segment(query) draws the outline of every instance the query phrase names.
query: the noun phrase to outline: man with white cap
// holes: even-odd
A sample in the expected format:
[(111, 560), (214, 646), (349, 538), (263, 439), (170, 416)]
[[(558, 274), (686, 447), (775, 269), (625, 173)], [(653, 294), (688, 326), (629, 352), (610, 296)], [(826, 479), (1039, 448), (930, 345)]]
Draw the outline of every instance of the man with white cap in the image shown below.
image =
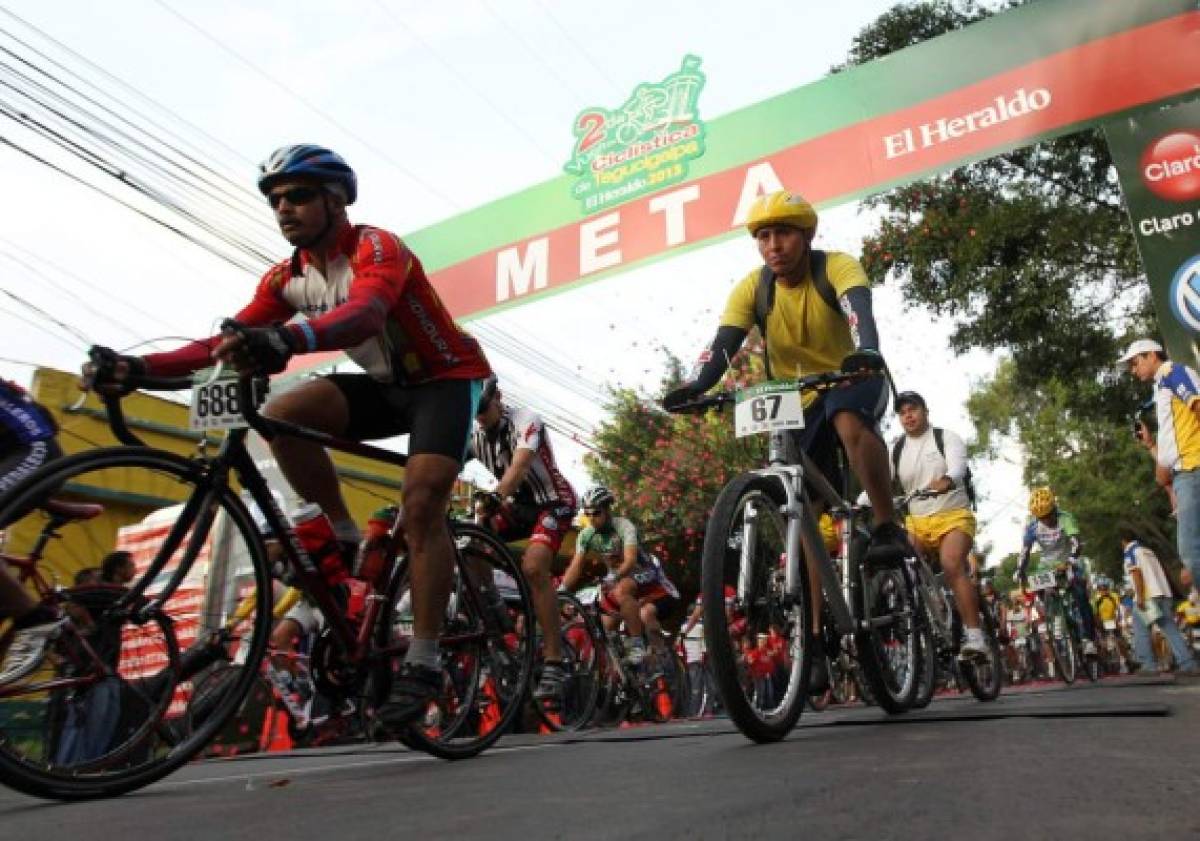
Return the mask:
[(1178, 553), (1195, 578), (1200, 574), (1200, 377), (1195, 370), (1183, 364), (1170, 361), (1162, 345), (1152, 339), (1139, 339), (1131, 344), (1117, 362), (1141, 382), (1153, 382), (1158, 429), (1157, 441), (1153, 440), (1143, 424), (1137, 426), (1138, 437), (1156, 459), (1158, 481), (1172, 490), (1176, 508)]

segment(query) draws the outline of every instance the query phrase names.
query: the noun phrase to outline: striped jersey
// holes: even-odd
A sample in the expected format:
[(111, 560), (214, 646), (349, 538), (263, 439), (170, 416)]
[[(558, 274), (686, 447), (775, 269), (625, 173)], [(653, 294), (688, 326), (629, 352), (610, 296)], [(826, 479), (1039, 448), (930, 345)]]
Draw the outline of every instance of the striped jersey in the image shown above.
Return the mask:
[(512, 464), (516, 450), (524, 449), (535, 451), (535, 457), (520, 487), (514, 495), (519, 502), (541, 506), (556, 502), (569, 506), (573, 510), (578, 507), (575, 491), (557, 466), (547, 430), (540, 416), (530, 410), (504, 404), (499, 422), (490, 429), (482, 429), (477, 424), (472, 436), (468, 457), (475, 457), (499, 480)]

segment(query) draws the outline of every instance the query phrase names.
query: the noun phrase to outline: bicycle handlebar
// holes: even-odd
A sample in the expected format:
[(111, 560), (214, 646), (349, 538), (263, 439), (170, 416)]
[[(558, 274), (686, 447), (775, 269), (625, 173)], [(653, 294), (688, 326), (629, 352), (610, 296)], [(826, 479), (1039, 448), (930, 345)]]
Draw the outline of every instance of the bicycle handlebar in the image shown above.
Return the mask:
[[(842, 384), (879, 375), (875, 372), (847, 372), (837, 371), (809, 375), (795, 380), (795, 385), (799, 391), (823, 391)], [(665, 410), (671, 413), (693, 413), (735, 402), (736, 398), (735, 392), (726, 391), (715, 394), (702, 396)]]
[(89, 359), (93, 367), (91, 374), (84, 377), (84, 388), (96, 391), (106, 411), (110, 428), (117, 439), (124, 444), (131, 446), (144, 446), (144, 442), (129, 429), (123, 411), (121, 399), (135, 390), (162, 391), (175, 391), (191, 388), (191, 376), (177, 377), (164, 377), (130, 372), (121, 380), (116, 379), (116, 368), (121, 358), (111, 349), (93, 345), (88, 352)]
[(912, 501), (932, 499), (937, 497), (943, 495), (943, 492), (933, 491), (926, 488), (922, 488), (913, 490), (905, 495), (894, 497), (893, 501), (896, 508), (906, 508)]

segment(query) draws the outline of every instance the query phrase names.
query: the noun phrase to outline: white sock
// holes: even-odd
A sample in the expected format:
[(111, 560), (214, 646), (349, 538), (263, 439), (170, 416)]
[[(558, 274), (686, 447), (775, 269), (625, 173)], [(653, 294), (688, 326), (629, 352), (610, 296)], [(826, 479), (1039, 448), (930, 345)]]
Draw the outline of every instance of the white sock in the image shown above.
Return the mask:
[(965, 636), (967, 641), (978, 643), (984, 643), (983, 631), (979, 628), (965, 628)]

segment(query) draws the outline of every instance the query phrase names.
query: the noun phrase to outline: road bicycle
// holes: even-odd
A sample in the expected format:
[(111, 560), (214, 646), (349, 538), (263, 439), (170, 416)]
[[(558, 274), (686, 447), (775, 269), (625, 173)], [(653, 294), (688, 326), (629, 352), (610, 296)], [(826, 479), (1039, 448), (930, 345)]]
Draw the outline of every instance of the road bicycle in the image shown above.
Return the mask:
[[(584, 606), (576, 596), (562, 590), (556, 594), (560, 617), (560, 634), (563, 657), (568, 664), (568, 673), (561, 700), (556, 708), (534, 701), (533, 706), (544, 728), (553, 731), (576, 731), (592, 725), (602, 691), (600, 661), (603, 656), (602, 643)], [(535, 685), (540, 677), (540, 657), (531, 682)], [(537, 648), (539, 655), (542, 649), (539, 644)]]
[[(272, 532), (280, 536), (288, 581), (303, 591), (327, 620), (309, 657), (315, 683), (325, 693), (355, 698), (368, 716), (388, 699), (393, 673), (409, 646), (395, 612), (409, 590), (409, 562), (399, 513), (392, 524), (380, 574), (366, 584), (365, 609), (357, 619), (346, 616), (342, 588), (326, 580), (321, 557), (312, 556), (281, 511), (245, 444), (250, 428), (266, 439), (291, 436), (402, 467), (405, 455), (259, 416), (258, 397), (267, 391), (265, 377), (205, 380), (195, 391), (207, 390), (207, 423), (220, 422), (228, 429), (215, 454), (209, 454), (206, 440), (192, 459), (147, 446), (131, 431), (116, 391), (104, 388), (102, 397), (114, 435), (126, 446), (99, 449), (54, 461), (0, 498), (0, 521), (17, 520), (8, 530), (6, 552), (19, 555), (24, 544), (37, 548), (46, 525), (35, 508), (54, 493), (100, 496), (119, 501), (125, 523), (139, 522), (148, 511), (165, 511), (171, 525), (134, 581), (89, 612), (110, 643), (100, 652), (75, 633), (85, 654), (69, 662), (71, 690), (88, 708), (90, 751), (70, 756), (58, 746), (56, 693), (29, 681), (0, 698), (0, 782), (34, 796), (71, 800), (122, 794), (159, 780), (201, 752), (236, 711), (258, 676), (258, 668), (238, 668), (228, 679), (206, 687), (205, 714), (192, 717), (171, 708), (182, 670), (170, 602), (199, 577), (200, 635), (220, 629), (230, 607), (249, 592), (253, 602), (236, 636), (227, 638), (225, 659), (259, 664), (265, 654), (272, 621), (270, 567), (264, 541), (234, 482), (256, 502)], [(440, 642), (446, 685), (433, 704), (440, 720), (430, 729), (421, 720), (392, 735), (411, 747), (448, 759), (471, 757), (493, 744), (518, 716), (533, 666), (533, 616), (528, 586), (505, 545), (472, 523), (448, 522), (454, 551), (452, 594)], [(71, 533), (58, 525), (57, 562), (69, 568), (93, 567), (115, 545), (113, 533)], [(192, 386), (191, 378), (131, 377), (120, 389), (178, 390)], [(114, 382), (115, 354), (94, 348), (97, 387)], [(493, 584), (498, 572), (516, 582), (517, 602), (499, 603)], [(153, 660), (156, 693), (140, 691), (149, 660)], [(56, 667), (72, 652), (60, 642), (46, 656)], [(134, 649), (127, 640), (149, 631), (155, 639)], [(485, 707), (493, 725), (476, 727)], [(524, 637), (510, 633), (514, 623), (527, 629)]]
[[(1028, 577), (1028, 590), (1037, 593), (1044, 606), (1044, 623), (1051, 653), (1059, 678), (1067, 685), (1073, 684), (1081, 671), (1093, 681), (1099, 678), (1092, 665), (1085, 661), (1081, 639), (1080, 625), (1075, 615), (1074, 598), (1064, 569), (1031, 573)], [(1086, 660), (1097, 660), (1093, 657)]]
[[(992, 613), (987, 610), (979, 610), (978, 621), (988, 647), (988, 657), (981, 661), (963, 661), (958, 658), (964, 638), (964, 628), (953, 591), (947, 586), (943, 573), (934, 573), (923, 553), (916, 551), (907, 560), (907, 568), (914, 581), (922, 621), (928, 626), (933, 645), (920, 651), (923, 658), (922, 677), (914, 704), (918, 709), (928, 706), (934, 694), (939, 672), (962, 680), (979, 701), (993, 701), (999, 696), (1003, 681), (1003, 657)], [(905, 513), (913, 500), (933, 498), (938, 495), (925, 490), (916, 490), (895, 500), (897, 512)], [(983, 600), (977, 582), (972, 579), (970, 584), (975, 590), (977, 602), (982, 606)]]
[(620, 634), (606, 630), (599, 598), (585, 603), (578, 602), (596, 656), (589, 661), (592, 672), (589, 681), (597, 687), (598, 693), (594, 706), (593, 722), (601, 726), (615, 726), (632, 718), (661, 723), (685, 712), (688, 688), (684, 665), (665, 635), (649, 640), (643, 660), (635, 666), (629, 662), (628, 651)]
[[(804, 425), (801, 394), (822, 392), (863, 378), (861, 374), (823, 373), (785, 382), (767, 383), (741, 391), (702, 397), (672, 409), (689, 413), (734, 404), (738, 434), (769, 434), (768, 467), (735, 476), (719, 493), (707, 525), (702, 558), (702, 585), (706, 644), (723, 704), (740, 731), (755, 742), (782, 740), (797, 723), (806, 701), (815, 648), (833, 659), (844, 652), (857, 661), (874, 701), (891, 714), (909, 709), (918, 689), (922, 625), (916, 621), (918, 608), (913, 586), (901, 560), (884, 564), (865, 563), (869, 534), (864, 510), (843, 498), (805, 453), (798, 452), (790, 432)], [(773, 631), (786, 639), (787, 665), (768, 704), (759, 704), (753, 686), (747, 681), (742, 648), (759, 635)], [(818, 526), (818, 509), (809, 495), (811, 488), (835, 520), (844, 573), (831, 561)], [(814, 635), (807, 558), (817, 568), (824, 600), (820, 635)], [(732, 628), (725, 607), (725, 587), (733, 587), (738, 629)]]

